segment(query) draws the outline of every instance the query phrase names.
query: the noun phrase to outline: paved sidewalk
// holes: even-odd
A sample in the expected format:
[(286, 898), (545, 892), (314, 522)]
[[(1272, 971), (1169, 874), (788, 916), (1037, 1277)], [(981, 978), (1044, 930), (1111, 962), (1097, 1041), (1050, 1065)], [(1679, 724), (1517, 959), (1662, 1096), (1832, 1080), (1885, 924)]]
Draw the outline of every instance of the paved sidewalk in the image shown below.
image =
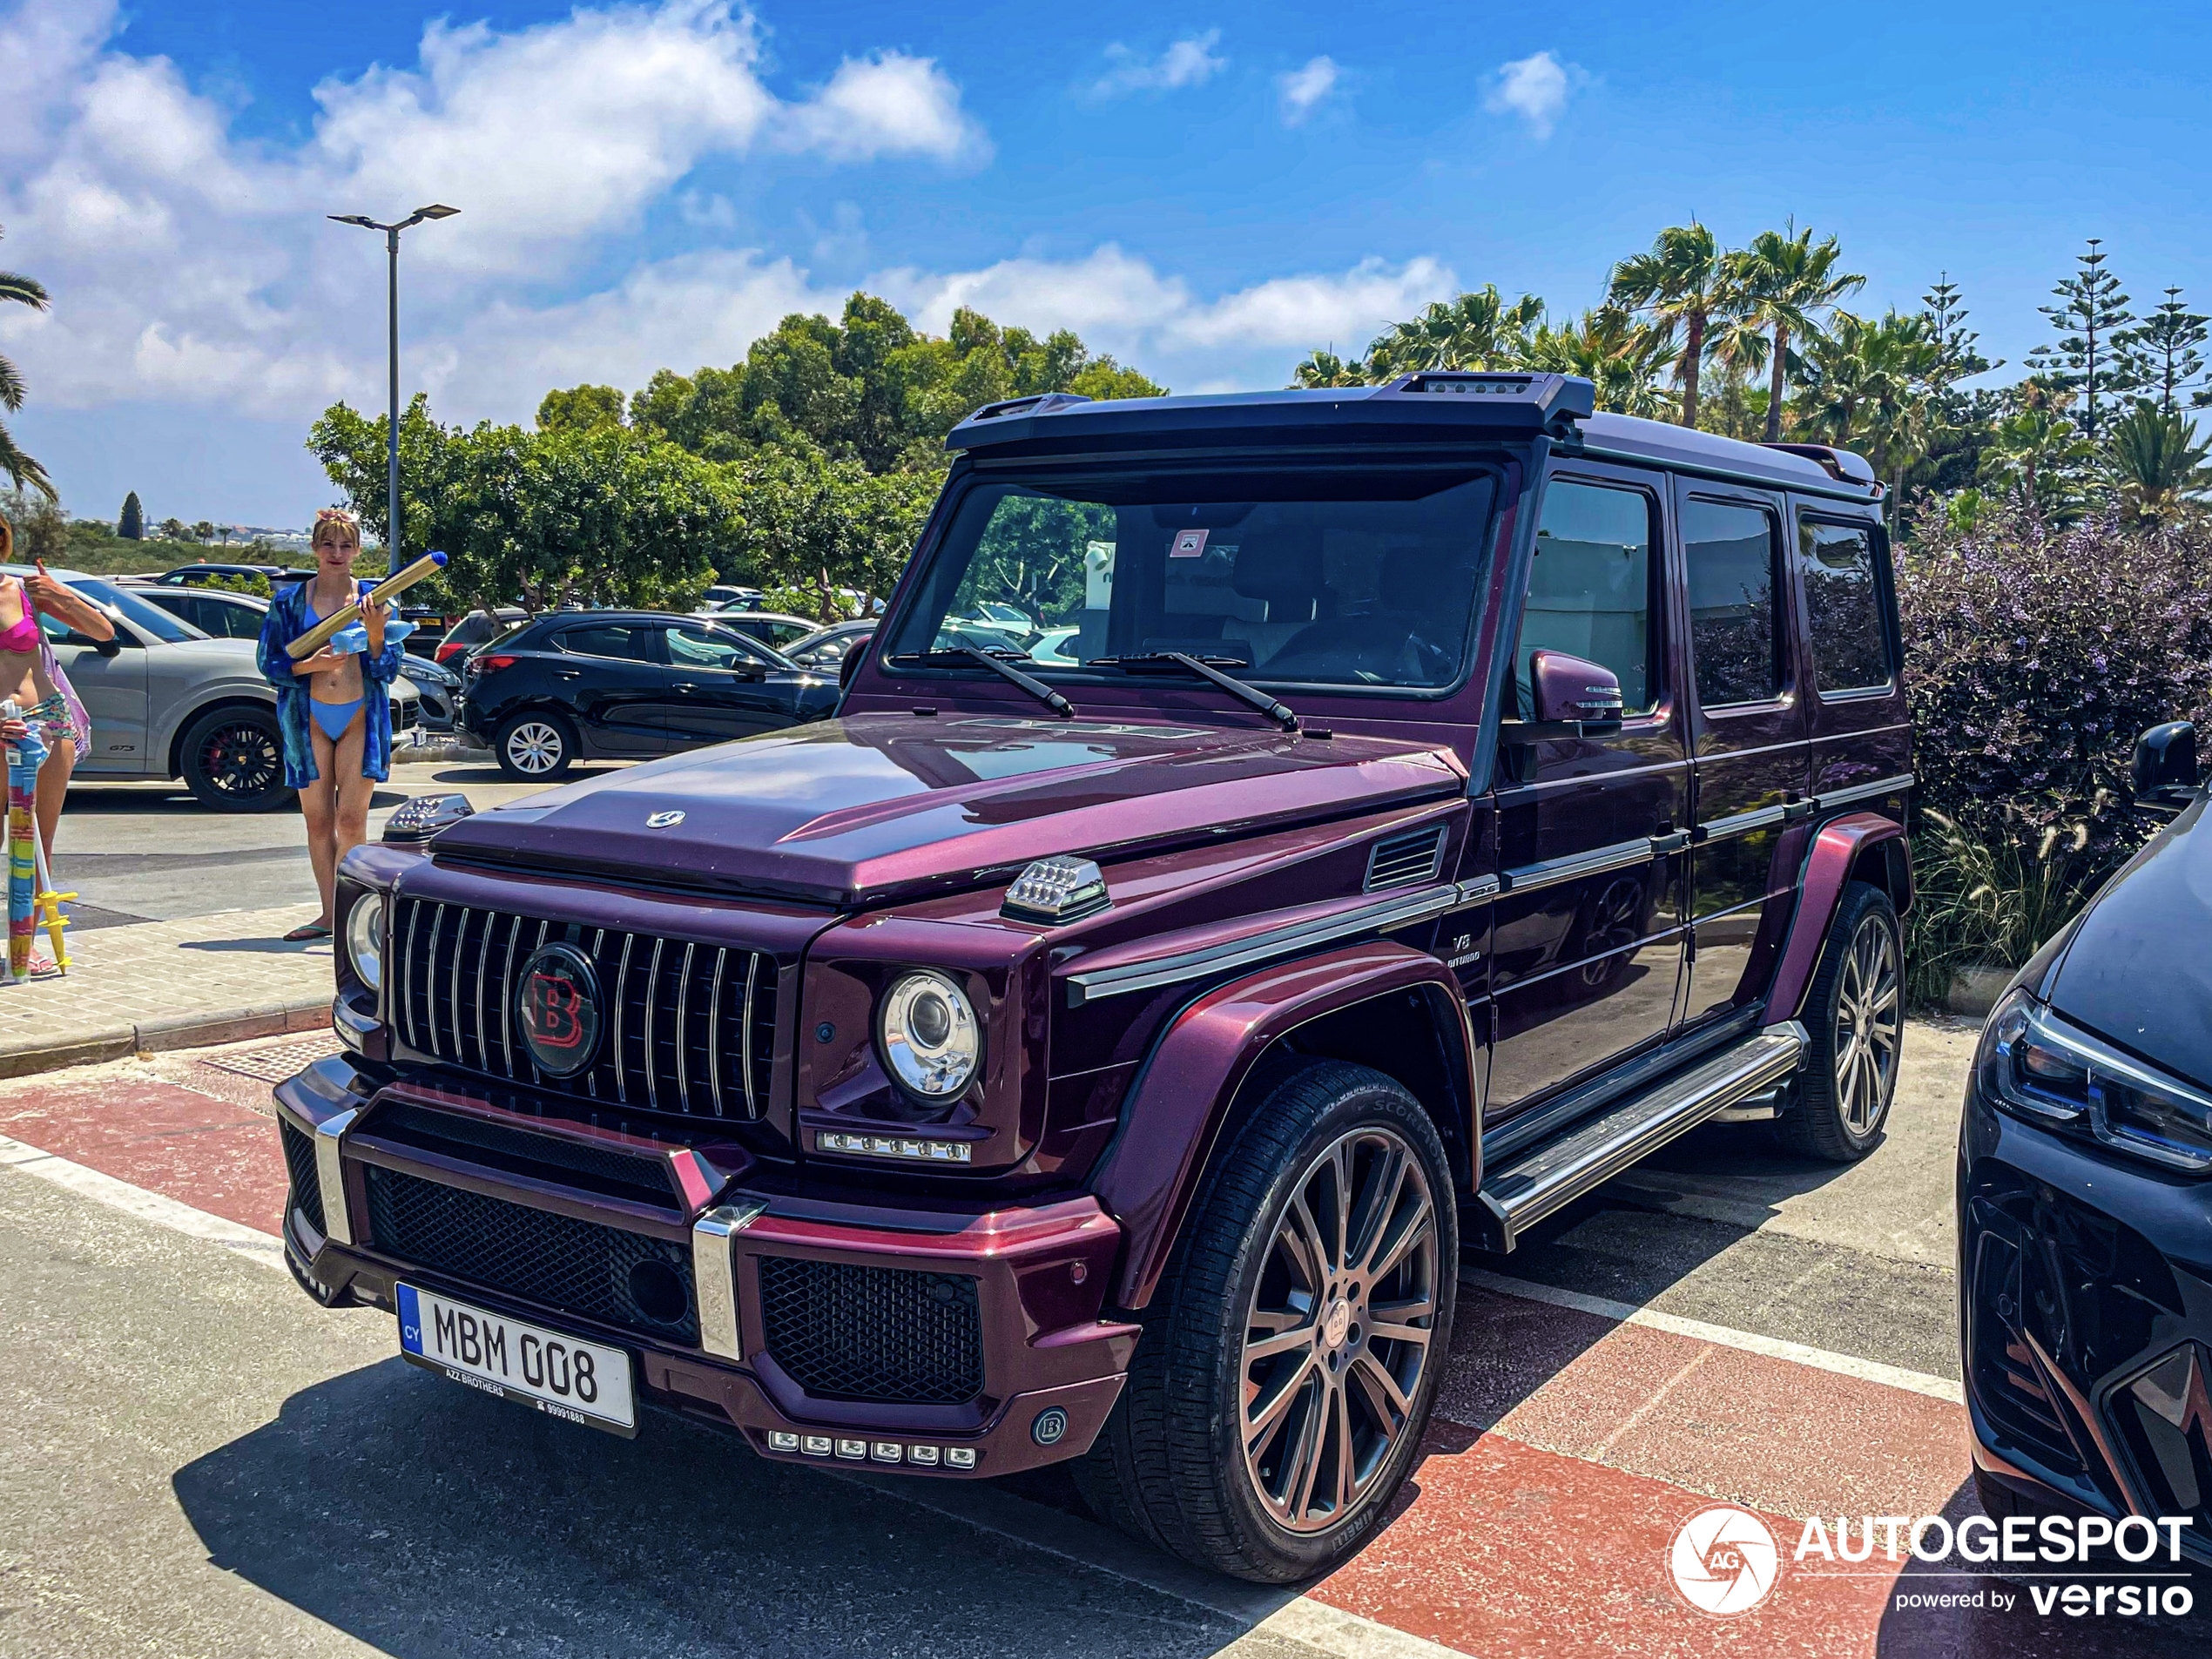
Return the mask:
[[(312, 903), (69, 933), (70, 972), (0, 988), (0, 1077), (126, 1057), (135, 1052), (183, 1048), (326, 1027), (333, 992), (332, 944), (286, 944), (280, 935), (314, 916)], [(42, 931), (37, 942), (43, 953), (49, 944)]]

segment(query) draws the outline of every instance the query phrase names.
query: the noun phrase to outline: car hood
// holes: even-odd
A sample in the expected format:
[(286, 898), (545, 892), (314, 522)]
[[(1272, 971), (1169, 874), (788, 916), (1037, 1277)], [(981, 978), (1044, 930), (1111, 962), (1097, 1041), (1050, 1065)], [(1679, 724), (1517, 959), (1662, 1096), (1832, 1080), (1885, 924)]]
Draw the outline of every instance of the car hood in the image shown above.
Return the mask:
[(2212, 1088), (2212, 954), (2204, 946), (2212, 937), (2212, 822), (2208, 822), (2206, 799), (2202, 796), (2104, 888), (2079, 921), (2046, 993), (2060, 1014), (2201, 1087)]
[(660, 760), (494, 808), (455, 824), (435, 839), (435, 853), (554, 870), (651, 876), (655, 883), (750, 893), (844, 906), (981, 884), (1053, 853), (1113, 856), (1292, 821), (1340, 816), (1464, 790), (1467, 772), (1449, 750), (1366, 738), (1305, 738), (1273, 732), (1136, 724), (870, 714), (805, 725)]

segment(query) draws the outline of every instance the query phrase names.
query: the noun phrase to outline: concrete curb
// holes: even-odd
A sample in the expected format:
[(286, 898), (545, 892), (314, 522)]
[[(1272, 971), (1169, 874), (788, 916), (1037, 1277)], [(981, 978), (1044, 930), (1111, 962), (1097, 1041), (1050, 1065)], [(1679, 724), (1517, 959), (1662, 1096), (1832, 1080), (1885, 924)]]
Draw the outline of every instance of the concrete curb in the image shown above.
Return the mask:
[(170, 1051), (327, 1028), (332, 997), (323, 993), (308, 999), (246, 1008), (215, 1009), (71, 1034), (66, 1039), (0, 1050), (0, 1078), (10, 1078), (128, 1058), (135, 1054)]

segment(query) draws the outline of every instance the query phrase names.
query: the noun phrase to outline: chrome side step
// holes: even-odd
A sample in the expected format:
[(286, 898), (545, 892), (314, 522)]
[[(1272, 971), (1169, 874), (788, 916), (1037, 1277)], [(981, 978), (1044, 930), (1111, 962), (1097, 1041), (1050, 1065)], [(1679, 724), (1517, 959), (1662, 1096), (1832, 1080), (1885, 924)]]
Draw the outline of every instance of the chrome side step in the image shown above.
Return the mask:
[(1497, 1252), (1510, 1251), (1521, 1233), (1689, 1130), (1784, 1081), (1800, 1065), (1810, 1038), (1801, 1024), (1792, 1021), (1762, 1030), (1667, 1079), (1649, 1091), (1599, 1112), (1558, 1139), (1534, 1147), (1514, 1162), (1485, 1174), (1478, 1209), (1467, 1217), (1476, 1236), (1471, 1240)]

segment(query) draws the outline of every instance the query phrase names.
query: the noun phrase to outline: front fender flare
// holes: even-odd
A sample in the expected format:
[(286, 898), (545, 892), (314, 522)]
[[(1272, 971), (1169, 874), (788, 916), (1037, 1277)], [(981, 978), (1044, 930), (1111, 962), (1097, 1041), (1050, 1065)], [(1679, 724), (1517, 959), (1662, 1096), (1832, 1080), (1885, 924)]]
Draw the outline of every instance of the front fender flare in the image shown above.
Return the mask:
[[(1158, 1041), (1124, 1101), (1120, 1129), (1093, 1176), (1089, 1188), (1123, 1228), (1124, 1242), (1112, 1299), (1120, 1308), (1142, 1309), (1150, 1299), (1242, 1084), (1265, 1050), (1303, 1024), (1377, 997), (1425, 988), (1457, 1026), (1444, 1042), (1461, 1102), (1474, 1102), (1475, 1049), (1462, 993), (1448, 970), (1433, 955), (1387, 940), (1375, 940), (1257, 971), (1204, 994), (1178, 1015)], [(1462, 1128), (1470, 1146), (1480, 1145), (1472, 1121)]]

